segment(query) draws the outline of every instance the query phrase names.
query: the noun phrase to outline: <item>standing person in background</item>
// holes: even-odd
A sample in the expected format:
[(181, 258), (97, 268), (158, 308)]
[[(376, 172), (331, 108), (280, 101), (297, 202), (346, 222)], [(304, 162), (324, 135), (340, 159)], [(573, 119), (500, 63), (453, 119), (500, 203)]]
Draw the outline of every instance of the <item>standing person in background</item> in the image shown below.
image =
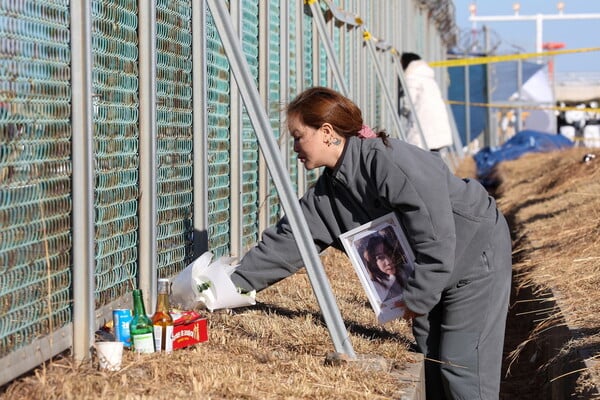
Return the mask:
[[(411, 108), (406, 100), (404, 106), (404, 112), (409, 112), (409, 127), (407, 135), (407, 142), (425, 149), (419, 130), (420, 125), (428, 148), (432, 151), (438, 151), (453, 144), (453, 139), (449, 117), (442, 95), (435, 78), (433, 69), (415, 53), (404, 52), (401, 56), (401, 63), (408, 91), (415, 110), (416, 116), (410, 114)], [(418, 120), (419, 124), (415, 121), (415, 116)]]
[[(318, 252), (331, 246), (344, 251), (339, 235), (394, 211), (405, 232), (415, 258), (413, 271), (404, 284), (403, 319), (411, 321), (418, 350), (425, 355), (425, 379), (427, 399), (498, 399), (505, 327), (511, 284), (511, 242), (508, 226), (495, 201), (478, 181), (455, 177), (440, 157), (397, 139), (391, 139), (383, 132), (375, 133), (363, 123), (361, 110), (350, 99), (329, 88), (312, 87), (299, 94), (287, 107), (288, 129), (294, 140), (294, 150), (306, 169), (324, 168), (318, 180), (299, 201)], [(290, 223), (284, 216), (277, 224), (264, 231), (260, 242), (246, 253), (230, 277), (234, 287), (243, 292), (260, 291), (293, 274), (304, 266)], [(214, 287), (224, 292), (227, 288)]]

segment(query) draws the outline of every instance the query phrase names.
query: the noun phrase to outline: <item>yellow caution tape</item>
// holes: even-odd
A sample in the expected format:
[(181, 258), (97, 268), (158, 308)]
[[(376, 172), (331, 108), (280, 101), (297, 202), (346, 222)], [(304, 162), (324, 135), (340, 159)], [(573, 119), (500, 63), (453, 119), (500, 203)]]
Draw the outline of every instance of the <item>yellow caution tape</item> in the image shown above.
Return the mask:
[[(558, 111), (580, 111), (592, 113), (600, 113), (600, 108), (582, 108), (571, 106), (549, 106), (525, 104), (524, 105), (516, 104), (499, 104), (487, 103), (469, 102), (469, 106), (479, 107), (496, 108), (514, 109), (518, 108), (525, 109), (551, 110)], [(462, 105), (467, 105), (467, 102), (461, 101), (447, 100), (447, 104)]]
[(592, 48), (585, 48), (566, 50), (560, 50), (548, 51), (537, 53), (530, 53), (514, 54), (497, 56), (477, 57), (457, 59), (435, 61), (428, 63), (432, 67), (448, 67), (472, 65), (493, 63), (511, 61), (539, 57), (543, 57), (567, 54), (600, 51), (600, 47), (594, 47)]
[(305, 0), (305, 4), (310, 5), (311, 5), (317, 2), (319, 0)]

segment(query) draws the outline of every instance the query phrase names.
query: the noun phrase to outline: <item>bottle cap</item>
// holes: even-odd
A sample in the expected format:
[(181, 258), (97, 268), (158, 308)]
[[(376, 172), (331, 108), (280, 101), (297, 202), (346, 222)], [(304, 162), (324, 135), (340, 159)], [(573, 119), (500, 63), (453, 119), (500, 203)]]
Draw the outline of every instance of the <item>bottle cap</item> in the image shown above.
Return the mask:
[(170, 283), (169, 279), (163, 278), (159, 279), (158, 280), (158, 291), (161, 292), (165, 292), (169, 293), (170, 291)]

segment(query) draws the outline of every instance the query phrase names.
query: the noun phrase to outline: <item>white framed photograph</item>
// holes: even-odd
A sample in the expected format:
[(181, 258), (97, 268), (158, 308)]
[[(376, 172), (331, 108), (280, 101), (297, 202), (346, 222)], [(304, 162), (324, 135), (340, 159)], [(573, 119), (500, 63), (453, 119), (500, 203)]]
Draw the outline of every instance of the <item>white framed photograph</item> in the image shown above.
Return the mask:
[(403, 291), (407, 281), (414, 271), (414, 255), (395, 213), (390, 213), (340, 235), (342, 243), (354, 267), (360, 281), (364, 288), (370, 303), (375, 313), (378, 323), (382, 324), (403, 316), (404, 308), (400, 305), (403, 298)]

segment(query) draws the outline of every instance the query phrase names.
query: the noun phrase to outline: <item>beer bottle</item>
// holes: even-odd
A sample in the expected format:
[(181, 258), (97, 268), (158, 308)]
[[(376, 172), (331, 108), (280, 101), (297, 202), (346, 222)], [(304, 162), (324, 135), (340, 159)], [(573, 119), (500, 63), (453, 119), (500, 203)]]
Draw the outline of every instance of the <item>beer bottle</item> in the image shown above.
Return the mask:
[(152, 317), (152, 322), (154, 330), (154, 341), (155, 351), (159, 352), (163, 351), (169, 353), (173, 351), (173, 319), (169, 312), (170, 307), (169, 300), (169, 279), (158, 279), (158, 294), (155, 313)]
[(151, 319), (147, 316), (142, 298), (142, 291), (139, 289), (133, 289), (133, 298), (134, 314), (130, 324), (130, 335), (131, 337), (133, 350), (138, 353), (154, 353), (153, 327)]

